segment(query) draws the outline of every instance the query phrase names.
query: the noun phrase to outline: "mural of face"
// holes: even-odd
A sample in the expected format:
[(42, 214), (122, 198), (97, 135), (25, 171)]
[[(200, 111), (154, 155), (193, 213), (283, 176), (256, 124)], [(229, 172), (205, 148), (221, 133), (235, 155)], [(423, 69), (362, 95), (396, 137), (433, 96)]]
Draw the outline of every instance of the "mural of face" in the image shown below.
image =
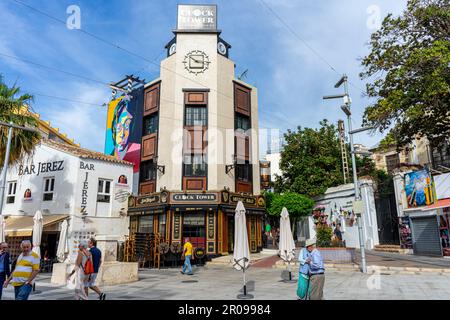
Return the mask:
[(114, 142), (115, 155), (122, 159), (126, 153), (128, 146), (128, 142), (130, 135), (130, 131), (133, 117), (128, 108), (128, 100), (122, 99), (117, 106), (115, 111), (113, 125), (113, 144)]

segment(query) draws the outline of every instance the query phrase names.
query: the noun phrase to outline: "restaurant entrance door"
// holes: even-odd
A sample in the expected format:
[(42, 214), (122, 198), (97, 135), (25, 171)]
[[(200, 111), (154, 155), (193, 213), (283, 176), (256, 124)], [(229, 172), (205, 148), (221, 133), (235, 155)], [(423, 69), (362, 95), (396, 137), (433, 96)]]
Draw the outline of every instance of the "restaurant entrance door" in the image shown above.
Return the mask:
[(206, 220), (206, 215), (204, 211), (187, 211), (183, 213), (183, 227), (182, 231), (183, 243), (185, 243), (188, 236), (190, 241), (194, 248), (201, 248), (206, 249), (206, 225), (205, 218)]

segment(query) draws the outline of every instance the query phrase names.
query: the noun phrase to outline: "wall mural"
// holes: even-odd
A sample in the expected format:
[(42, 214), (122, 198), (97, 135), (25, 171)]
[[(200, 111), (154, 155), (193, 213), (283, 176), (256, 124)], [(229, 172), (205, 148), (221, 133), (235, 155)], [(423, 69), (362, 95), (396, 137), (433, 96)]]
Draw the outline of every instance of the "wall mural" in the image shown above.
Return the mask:
[(416, 171), (405, 174), (404, 181), (405, 190), (406, 194), (408, 207), (415, 207), (429, 205), (435, 202), (435, 195), (433, 183), (431, 175), (427, 170), (419, 170), (421, 171)]
[(108, 105), (105, 144), (105, 154), (114, 156), (121, 160), (129, 161), (133, 163), (134, 181), (138, 181), (142, 131), (143, 107), (143, 88), (139, 88), (128, 94), (123, 95), (116, 99), (110, 101)]

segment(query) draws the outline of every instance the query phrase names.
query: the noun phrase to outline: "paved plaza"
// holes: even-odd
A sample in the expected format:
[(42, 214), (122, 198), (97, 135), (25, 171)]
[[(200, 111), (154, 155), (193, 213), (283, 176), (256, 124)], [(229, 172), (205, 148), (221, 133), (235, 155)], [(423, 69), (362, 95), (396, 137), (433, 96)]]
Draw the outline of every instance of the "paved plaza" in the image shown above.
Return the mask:
[[(204, 299), (219, 300), (235, 299), (242, 287), (242, 273), (227, 266), (205, 266), (194, 268), (195, 276), (181, 275), (178, 269), (141, 269), (139, 274), (140, 280), (134, 283), (105, 287), (104, 290), (108, 300), (114, 299), (129, 300), (155, 300), (159, 299), (190, 300)], [(436, 273), (431, 273), (416, 275), (382, 273), (374, 276), (360, 273), (356, 271), (327, 271), (326, 276), (325, 291), (324, 295), (326, 300), (393, 299), (450, 299), (450, 277)], [(259, 268), (255, 267), (249, 269), (247, 273), (248, 289), (255, 299), (282, 300), (296, 300), (296, 283), (288, 283), (282, 282), (281, 277), (282, 270), (273, 268)], [(36, 284), (36, 293), (30, 295), (30, 300), (73, 300), (73, 291), (63, 286), (58, 286), (50, 284), (50, 274), (40, 274)], [(8, 300), (14, 299), (12, 286), (4, 291), (3, 299)], [(96, 300), (96, 294), (90, 291), (90, 299)]]

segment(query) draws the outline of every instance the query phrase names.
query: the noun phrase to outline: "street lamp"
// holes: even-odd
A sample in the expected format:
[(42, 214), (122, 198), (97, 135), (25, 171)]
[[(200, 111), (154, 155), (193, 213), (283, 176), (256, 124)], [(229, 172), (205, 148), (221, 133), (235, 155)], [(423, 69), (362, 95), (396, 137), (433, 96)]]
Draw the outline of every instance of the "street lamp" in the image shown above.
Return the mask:
[(1, 174), (0, 197), (0, 216), (2, 215), (3, 203), (4, 198), (4, 194), (6, 187), (6, 177), (9, 160), (10, 154), (11, 144), (12, 138), (13, 128), (32, 132), (38, 132), (38, 130), (37, 129), (25, 127), (13, 124), (12, 122), (8, 123), (0, 121), (0, 126), (4, 126), (9, 127), (8, 131), (8, 135), (5, 155), (3, 167)]
[[(333, 99), (342, 98), (344, 103), (345, 104), (340, 107), (347, 116), (348, 122), (348, 132), (350, 140), (350, 145), (352, 164), (353, 178), (355, 198), (355, 203), (360, 200), (356, 168), (356, 163), (355, 154), (358, 152), (355, 152), (353, 142), (353, 134), (359, 132), (367, 130), (372, 129), (372, 127), (361, 128), (354, 131), (352, 130), (351, 111), (351, 100), (348, 91), (348, 77), (344, 74), (339, 81), (335, 84), (335, 88), (339, 88), (343, 83), (344, 87), (344, 94), (324, 96), (323, 99)], [(362, 217), (359, 217), (358, 222), (358, 229), (360, 246), (361, 256), (361, 270), (364, 274), (367, 272), (366, 268), (365, 249), (363, 233), (362, 221)]]

